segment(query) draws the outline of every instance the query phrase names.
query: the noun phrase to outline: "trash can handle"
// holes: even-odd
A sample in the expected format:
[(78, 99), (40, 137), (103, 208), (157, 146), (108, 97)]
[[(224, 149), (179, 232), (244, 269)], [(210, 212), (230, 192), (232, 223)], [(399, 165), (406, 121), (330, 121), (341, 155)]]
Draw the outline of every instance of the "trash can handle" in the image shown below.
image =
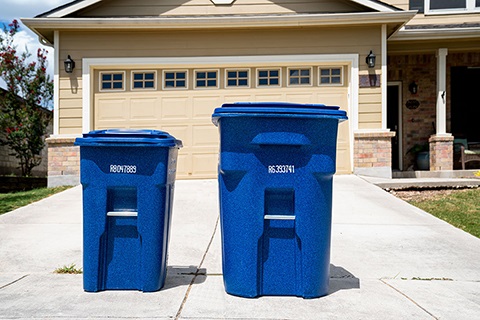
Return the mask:
[(114, 217), (136, 217), (138, 216), (138, 212), (132, 211), (109, 211), (111, 212), (107, 212), (107, 216)]
[(251, 144), (258, 145), (286, 146), (304, 146), (311, 145), (310, 140), (304, 135), (299, 133), (285, 132), (264, 132), (258, 134), (252, 139)]
[(295, 216), (293, 215), (265, 215), (264, 218), (264, 220), (295, 220)]

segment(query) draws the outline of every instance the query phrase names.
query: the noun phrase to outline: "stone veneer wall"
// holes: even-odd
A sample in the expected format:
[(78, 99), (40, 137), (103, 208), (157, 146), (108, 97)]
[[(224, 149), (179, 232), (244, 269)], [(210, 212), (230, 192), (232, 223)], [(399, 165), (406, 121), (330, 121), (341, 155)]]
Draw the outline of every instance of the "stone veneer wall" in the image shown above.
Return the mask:
[(380, 131), (378, 132), (358, 132), (354, 134), (354, 173), (362, 175), (373, 176), (388, 178), (392, 177), (391, 161), (392, 159), (392, 144), (391, 139), (395, 136), (395, 132)]
[(74, 146), (75, 137), (52, 137), (47, 139), (48, 149), (48, 186), (53, 187), (61, 185), (79, 185), (80, 163), (80, 151), (78, 146)]

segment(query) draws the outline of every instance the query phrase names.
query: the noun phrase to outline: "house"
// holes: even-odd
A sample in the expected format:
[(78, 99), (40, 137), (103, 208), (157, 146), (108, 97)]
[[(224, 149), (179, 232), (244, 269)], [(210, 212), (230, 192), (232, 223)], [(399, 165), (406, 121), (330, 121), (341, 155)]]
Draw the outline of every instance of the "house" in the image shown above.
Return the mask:
[[(49, 185), (78, 183), (78, 149), (72, 145), (76, 136), (94, 129), (115, 128), (154, 128), (167, 131), (184, 142), (179, 155), (177, 179), (216, 177), (218, 153), (218, 131), (211, 123), (212, 110), (225, 102), (244, 101), (283, 101), (337, 105), (348, 112), (349, 120), (339, 126), (337, 173), (358, 173), (390, 178), (393, 170), (408, 170), (412, 161), (408, 149), (417, 143), (430, 143), (430, 170), (451, 170), (453, 165), (452, 145), (455, 133), (479, 141), (480, 137), (473, 123), (479, 116), (479, 108), (470, 107), (475, 103), (473, 85), (480, 66), (480, 4), (478, 0), (453, 1), (427, 0), (310, 0), (300, 1), (268, 0), (173, 0), (165, 1), (143, 0), (77, 0), (30, 19), (22, 19), (23, 23), (39, 35), (41, 41), (55, 47), (55, 111), (54, 134), (49, 140)], [(64, 61), (76, 62), (71, 74), (66, 72)]]
[[(0, 145), (0, 176), (10, 176), (12, 175), (21, 176), (22, 172), (20, 168), (20, 160), (13, 155), (12, 156), (13, 151), (9, 147), (5, 145)], [(46, 177), (48, 169), (47, 162), (47, 147), (45, 146), (42, 151), (41, 154), (42, 161), (39, 166), (37, 166), (32, 169), (32, 175), (38, 177)], [(0, 87), (0, 99), (3, 99), (8, 92), (8, 91)], [(52, 123), (47, 127), (47, 135), (53, 132)], [(48, 113), (51, 117), (51, 111), (47, 109), (42, 108), (43, 112)], [(22, 101), (20, 97), (16, 97)], [(0, 135), (4, 135), (3, 131)], [(2, 112), (1, 108), (0, 112)]]

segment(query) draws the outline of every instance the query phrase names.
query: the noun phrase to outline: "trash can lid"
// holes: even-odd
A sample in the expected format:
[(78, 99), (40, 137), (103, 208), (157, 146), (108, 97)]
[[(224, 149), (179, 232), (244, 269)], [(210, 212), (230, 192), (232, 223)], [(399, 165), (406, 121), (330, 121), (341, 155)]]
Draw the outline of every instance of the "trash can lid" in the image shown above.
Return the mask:
[(114, 147), (123, 146), (133, 146), (137, 145), (142, 146), (171, 147), (182, 147), (182, 142), (176, 139), (166, 132), (157, 130), (141, 129), (108, 129), (104, 130), (96, 130), (83, 134), (83, 137), (75, 139), (75, 145), (82, 146), (103, 146), (101, 147), (110, 146)]
[(296, 117), (300, 116), (305, 117), (313, 117), (317, 118), (322, 117), (335, 118), (341, 121), (347, 120), (346, 111), (339, 109), (339, 106), (329, 106), (322, 104), (305, 104), (282, 102), (237, 102), (235, 103), (224, 103), (221, 108), (216, 108), (212, 116), (214, 125), (217, 125), (220, 117), (245, 115), (252, 116), (263, 116), (267, 115), (276, 116), (280, 116), (278, 115)]

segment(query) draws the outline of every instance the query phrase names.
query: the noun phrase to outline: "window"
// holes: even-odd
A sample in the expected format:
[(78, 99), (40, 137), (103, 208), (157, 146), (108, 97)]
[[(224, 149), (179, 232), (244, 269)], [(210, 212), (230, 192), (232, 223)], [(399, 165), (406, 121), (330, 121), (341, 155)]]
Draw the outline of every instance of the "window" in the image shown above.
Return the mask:
[(249, 83), (249, 71), (248, 69), (246, 70), (226, 70), (226, 87), (243, 87), (247, 88), (250, 86)]
[(218, 70), (209, 70), (205, 71), (195, 71), (195, 87), (198, 88), (218, 88)]
[(342, 72), (342, 68), (340, 67), (330, 68), (326, 68), (320, 67), (319, 70), (319, 85), (343, 85)]
[(163, 88), (166, 89), (186, 89), (188, 81), (187, 80), (187, 71), (181, 70), (183, 71), (164, 71), (163, 73), (164, 81)]
[[(480, 0), (424, 0), (424, 6), (426, 14), (442, 14), (449, 13), (447, 14), (456, 13), (466, 13), (478, 11), (480, 10)], [(412, 7), (412, 2), (420, 2), (410, 0), (411, 9)]]
[(119, 91), (121, 90), (125, 90), (124, 82), (125, 76), (125, 72), (100, 72), (100, 90), (103, 91), (115, 90)]
[(291, 85), (311, 85), (311, 68), (289, 68), (288, 71), (288, 78), (289, 76), (288, 84)]
[(133, 71), (132, 74), (132, 90), (137, 89), (148, 89), (155, 90), (156, 88), (156, 72), (154, 71), (147, 71), (143, 72)]
[(260, 69), (256, 71), (258, 75), (257, 78), (257, 85), (260, 86), (280, 86), (281, 82), (280, 80), (280, 76), (281, 74), (280, 69)]

